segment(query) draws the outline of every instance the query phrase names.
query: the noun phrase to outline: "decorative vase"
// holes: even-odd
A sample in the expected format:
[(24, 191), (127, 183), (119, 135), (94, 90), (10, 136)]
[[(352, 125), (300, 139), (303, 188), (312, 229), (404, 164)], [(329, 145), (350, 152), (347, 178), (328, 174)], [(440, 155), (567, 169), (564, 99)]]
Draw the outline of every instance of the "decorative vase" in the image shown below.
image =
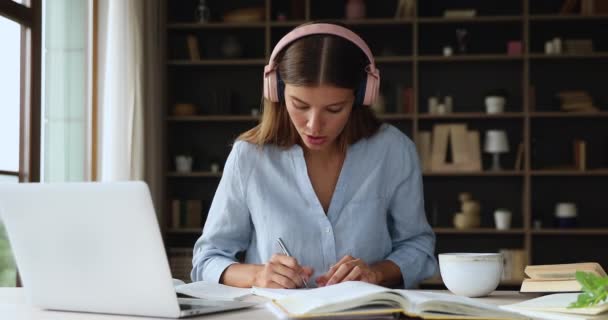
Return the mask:
[(360, 19), (365, 17), (366, 13), (366, 9), (365, 4), (363, 0), (348, 0), (345, 7), (345, 13), (346, 19)]

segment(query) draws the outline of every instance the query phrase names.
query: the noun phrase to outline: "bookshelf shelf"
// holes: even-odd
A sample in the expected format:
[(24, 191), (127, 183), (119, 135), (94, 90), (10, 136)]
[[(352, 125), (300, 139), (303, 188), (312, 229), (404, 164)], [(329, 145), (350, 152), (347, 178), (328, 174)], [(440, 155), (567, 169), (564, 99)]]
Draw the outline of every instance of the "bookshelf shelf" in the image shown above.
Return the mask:
[(416, 60), (423, 62), (461, 62), (465, 61), (470, 62), (478, 62), (501, 61), (523, 61), (523, 55), (517, 55), (495, 54), (469, 54), (465, 55), (444, 56), (438, 55), (429, 55), (419, 56)]
[(405, 19), (383, 18), (368, 18), (364, 19), (356, 19), (350, 20), (346, 19), (342, 19), (336, 20), (339, 22), (349, 26), (391, 26), (410, 25), (414, 23), (412, 19)]
[(608, 52), (593, 52), (595, 53), (581, 54), (573, 54), (569, 53), (559, 54), (554, 54), (534, 53), (530, 53), (529, 56), (530, 59), (543, 60), (559, 60), (564, 59), (562, 60), (573, 59), (601, 59), (608, 58)]
[(555, 112), (534, 112), (530, 113), (530, 118), (591, 118), (604, 117), (608, 117), (608, 112), (563, 112), (557, 111)]
[(168, 61), (168, 66), (233, 66), (256, 65), (266, 65), (266, 59), (209, 59), (207, 60), (172, 60)]
[(608, 236), (608, 229), (584, 229), (547, 229), (533, 230), (531, 231), (532, 235), (539, 235), (537, 236), (549, 235), (556, 236), (554, 235), (565, 236), (586, 236), (584, 235), (593, 236)]
[(202, 232), (202, 228), (181, 228), (177, 229), (173, 228), (171, 229), (167, 229), (166, 232), (170, 234), (199, 234)]
[(288, 21), (272, 21), (268, 24), (270, 24), (270, 27), (275, 27), (279, 28), (286, 27), (295, 27), (299, 25), (308, 22), (305, 20), (292, 20)]
[(382, 114), (378, 115), (378, 118), (384, 120), (412, 120), (414, 116), (412, 114), (398, 113), (394, 114), (384, 113), (386, 114)]
[(418, 116), (419, 119), (424, 120), (429, 120), (452, 119), (518, 119), (524, 117), (524, 113), (518, 112), (508, 112), (497, 114), (490, 114), (479, 112), (456, 112), (440, 115), (424, 113), (420, 113)]
[(590, 176), (608, 176), (608, 169), (599, 169), (577, 170), (573, 169), (571, 170), (535, 170), (531, 171), (531, 176)]
[(175, 172), (168, 172), (165, 176), (172, 178), (219, 178), (222, 176), (222, 172), (215, 172), (202, 171), (198, 172), (183, 173)]
[(167, 25), (168, 30), (194, 30), (217, 29), (263, 29), (267, 25), (263, 22), (253, 23), (233, 23), (215, 22), (210, 23), (172, 23)]
[(422, 17), (417, 20), (420, 24), (450, 24), (459, 23), (457, 24), (465, 23), (469, 24), (480, 23), (507, 23), (505, 22), (521, 23), (524, 16), (478, 16), (476, 17), (465, 17), (461, 18), (443, 17)]
[(410, 62), (414, 61), (413, 56), (380, 56), (375, 59), (376, 64), (377, 63), (401, 63)]
[(240, 115), (212, 115), (214, 116), (208, 115), (210, 116), (171, 116), (167, 117), (167, 121), (172, 122), (254, 122), (259, 121), (260, 117), (256, 116)]
[(582, 21), (597, 20), (601, 20), (608, 19), (608, 15), (604, 14), (590, 15), (586, 15), (564, 14), (565, 15), (557, 14), (541, 14), (539, 15), (533, 15), (529, 16), (529, 21)]
[(526, 173), (524, 171), (510, 170), (502, 170), (500, 171), (486, 171), (464, 172), (457, 171), (453, 172), (429, 172), (427, 171), (423, 172), (423, 175), (429, 177), (443, 177), (441, 176), (450, 177), (502, 177), (500, 176), (509, 177), (517, 177), (522, 176)]
[(444, 228), (433, 228), (433, 231), (438, 235), (521, 235), (525, 233), (524, 229), (519, 229), (517, 228), (505, 230), (498, 230), (494, 228), (484, 228), (466, 229)]

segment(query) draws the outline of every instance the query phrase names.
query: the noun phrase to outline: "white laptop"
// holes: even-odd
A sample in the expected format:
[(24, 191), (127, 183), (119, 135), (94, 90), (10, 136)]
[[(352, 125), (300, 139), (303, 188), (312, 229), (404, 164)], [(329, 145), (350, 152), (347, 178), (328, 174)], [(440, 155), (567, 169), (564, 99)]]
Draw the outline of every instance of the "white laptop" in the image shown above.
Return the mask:
[(112, 183), (0, 184), (0, 217), (4, 222), (27, 296), (31, 304), (46, 309), (148, 316), (174, 318), (251, 307), (253, 303), (237, 301), (215, 301), (177, 298), (157, 220), (147, 185), (142, 182), (114, 182)]

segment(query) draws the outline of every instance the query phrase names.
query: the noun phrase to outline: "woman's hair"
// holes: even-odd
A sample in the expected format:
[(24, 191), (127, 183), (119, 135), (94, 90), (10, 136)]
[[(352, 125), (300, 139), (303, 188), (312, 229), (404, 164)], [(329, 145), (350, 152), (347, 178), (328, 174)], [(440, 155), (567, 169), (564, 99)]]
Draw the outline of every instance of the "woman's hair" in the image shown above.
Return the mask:
[[(357, 90), (366, 76), (365, 69), (369, 62), (361, 49), (346, 39), (332, 35), (315, 34), (298, 39), (293, 42), (278, 54), (276, 60), (280, 77), (285, 83), (295, 86), (309, 86), (330, 85), (336, 87)], [(292, 146), (300, 141), (300, 137), (289, 116), (283, 99), (277, 104), (263, 98), (263, 110), (261, 122), (255, 127), (241, 134), (238, 139), (259, 145), (272, 144), (287, 148)], [(369, 137), (376, 133), (380, 126), (380, 122), (369, 107), (358, 105), (354, 105), (346, 126), (337, 138), (337, 144), (343, 150), (360, 139)], [(279, 95), (285, 94), (281, 91)]]

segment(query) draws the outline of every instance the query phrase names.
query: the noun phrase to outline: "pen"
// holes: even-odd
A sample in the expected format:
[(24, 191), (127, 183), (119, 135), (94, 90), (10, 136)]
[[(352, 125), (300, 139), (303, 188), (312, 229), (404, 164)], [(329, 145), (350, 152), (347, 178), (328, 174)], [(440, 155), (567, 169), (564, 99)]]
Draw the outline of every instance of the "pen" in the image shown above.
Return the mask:
[[(291, 254), (290, 254), (281, 238), (280, 237), (276, 239), (280, 247), (283, 254), (289, 257), (291, 257)], [(303, 283), (305, 288), (308, 288), (308, 285), (305, 279), (300, 275), (300, 277)]]

